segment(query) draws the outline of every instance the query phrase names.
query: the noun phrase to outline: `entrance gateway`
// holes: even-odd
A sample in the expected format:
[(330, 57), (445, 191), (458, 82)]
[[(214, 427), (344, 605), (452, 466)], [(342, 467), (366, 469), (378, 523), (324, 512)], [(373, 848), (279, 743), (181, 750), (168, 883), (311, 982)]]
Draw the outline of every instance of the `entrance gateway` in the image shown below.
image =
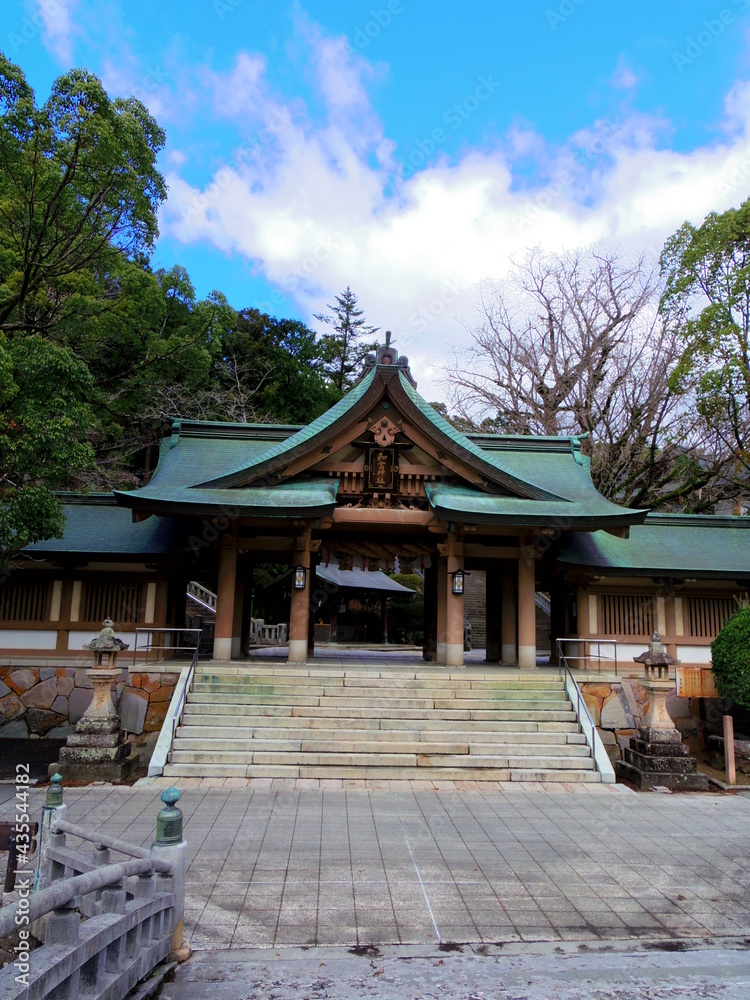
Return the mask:
[(387, 333), (385, 344), (367, 358), (359, 382), (341, 401), (305, 428), (174, 420), (172, 437), (163, 441), (158, 465), (152, 480), (140, 490), (114, 493), (118, 504), (131, 509), (135, 520), (167, 518), (173, 523), (190, 519), (190, 545), (198, 557), (219, 545), (213, 660), (226, 661), (239, 654), (247, 603), (244, 588), (249, 563), (276, 562), (290, 564), (296, 586), (292, 589), (288, 649), (289, 663), (303, 664), (311, 651), (311, 614), (315, 612), (315, 569), (322, 559), (350, 568), (393, 563), (425, 573), (424, 659), (456, 668), (464, 664), (464, 573), (483, 569), (487, 584), (487, 660), (529, 668), (536, 666), (535, 592), (543, 589), (551, 594), (552, 637), (570, 634), (574, 610), (562, 591), (554, 563), (544, 558), (552, 543), (572, 532), (601, 530), (626, 537), (630, 526), (644, 522), (647, 511), (623, 508), (605, 499), (594, 487), (577, 437), (524, 437), (460, 433), (421, 397), (405, 356), (400, 358)]

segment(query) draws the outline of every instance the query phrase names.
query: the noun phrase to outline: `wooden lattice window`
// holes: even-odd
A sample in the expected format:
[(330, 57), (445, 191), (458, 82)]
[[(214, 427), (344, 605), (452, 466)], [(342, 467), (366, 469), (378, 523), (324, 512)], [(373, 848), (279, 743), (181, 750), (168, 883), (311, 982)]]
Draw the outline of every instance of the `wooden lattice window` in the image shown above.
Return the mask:
[(117, 625), (138, 623), (143, 621), (145, 613), (145, 586), (143, 582), (133, 581), (85, 581), (81, 617), (83, 621), (99, 623), (110, 617)]
[(47, 620), (49, 601), (50, 587), (48, 581), (36, 579), (26, 579), (17, 575), (7, 580), (0, 588), (0, 620), (8, 622), (40, 622)]
[(733, 598), (703, 597), (691, 597), (687, 599), (688, 609), (688, 634), (692, 637), (701, 637), (714, 638), (720, 631), (726, 621), (737, 608), (737, 605)]
[(639, 594), (610, 594), (600, 596), (600, 617), (598, 633), (606, 635), (651, 635), (654, 630), (654, 614), (652, 596)]

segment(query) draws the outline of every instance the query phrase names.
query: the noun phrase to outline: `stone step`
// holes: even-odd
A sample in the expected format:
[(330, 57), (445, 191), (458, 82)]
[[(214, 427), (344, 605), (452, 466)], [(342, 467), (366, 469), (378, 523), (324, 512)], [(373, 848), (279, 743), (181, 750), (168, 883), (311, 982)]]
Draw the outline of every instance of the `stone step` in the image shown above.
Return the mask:
[(551, 770), (535, 770), (492, 768), (442, 768), (362, 767), (265, 765), (221, 765), (196, 763), (192, 764), (168, 764), (165, 768), (165, 777), (207, 777), (288, 778), (340, 779), (376, 779), (405, 780), (416, 779), (432, 781), (530, 781), (534, 782), (601, 783), (601, 776), (597, 771)]
[(293, 751), (305, 753), (342, 753), (353, 754), (373, 751), (372, 742), (377, 742), (376, 753), (443, 754), (475, 754), (488, 757), (493, 754), (521, 756), (549, 755), (553, 749), (556, 756), (575, 757), (589, 757), (589, 747), (584, 744), (564, 744), (551, 746), (547, 744), (520, 744), (450, 740), (443, 739), (427, 740), (392, 739), (383, 741), (371, 741), (360, 739), (325, 739), (320, 737), (300, 739), (247, 739), (226, 737), (209, 737), (194, 734), (193, 729), (178, 731), (174, 752), (185, 751), (206, 754), (230, 752), (249, 753), (268, 751)]
[(562, 688), (531, 690), (519, 687), (512, 689), (496, 690), (492, 688), (478, 690), (469, 688), (456, 690), (446, 687), (432, 689), (390, 688), (386, 691), (376, 687), (331, 687), (324, 685), (308, 686), (295, 690), (293, 686), (230, 684), (199, 685), (195, 684), (190, 695), (196, 700), (213, 700), (220, 701), (224, 698), (241, 698), (245, 704), (252, 700), (274, 700), (281, 704), (288, 703), (287, 699), (306, 700), (315, 698), (336, 699), (344, 701), (381, 700), (385, 697), (388, 701), (399, 702), (414, 700), (422, 702), (431, 702), (437, 699), (496, 702), (519, 701), (559, 702), (567, 700), (567, 695)]
[(591, 757), (570, 757), (558, 755), (476, 754), (397, 752), (370, 752), (360, 749), (355, 752), (311, 750), (258, 750), (254, 751), (184, 750), (177, 748), (172, 751), (171, 759), (173, 763), (195, 763), (276, 765), (330, 765), (356, 767), (360, 766), (427, 767), (471, 767), (545, 769), (549, 770), (572, 769), (589, 770), (595, 766)]
[(543, 673), (537, 670), (521, 672), (516, 668), (503, 668), (499, 670), (479, 670), (469, 667), (453, 669), (421, 670), (408, 669), (351, 667), (341, 668), (281, 668), (233, 666), (221, 667), (198, 665), (195, 675), (196, 684), (205, 679), (238, 680), (259, 678), (291, 683), (297, 686), (307, 683), (332, 682), (337, 679), (348, 682), (361, 680), (367, 684), (380, 679), (387, 680), (389, 684), (423, 683), (427, 684), (448, 683), (452, 686), (479, 683), (502, 685), (528, 684), (532, 686), (561, 685), (562, 681), (558, 673)]
[(246, 677), (218, 676), (198, 676), (194, 680), (194, 689), (222, 690), (226, 689), (239, 690), (245, 688), (252, 690), (268, 688), (281, 692), (325, 689), (332, 692), (380, 691), (385, 682), (390, 692), (413, 692), (423, 694), (430, 694), (436, 691), (457, 692), (473, 692), (512, 693), (520, 690), (531, 693), (564, 692), (564, 686), (560, 680), (552, 680), (535, 683), (530, 681), (468, 680), (461, 682), (442, 679), (414, 680), (399, 678), (346, 677), (336, 678), (305, 677), (301, 678), (255, 675)]
[[(361, 729), (353, 728), (338, 728), (278, 727), (259, 725), (252, 727), (223, 727), (192, 722), (185, 723), (178, 728), (176, 737), (193, 739), (292, 740), (311, 739), (385, 742), (403, 740), (418, 740), (422, 742), (453, 741), (502, 744), (584, 745), (587, 741), (582, 733), (546, 732), (492, 731), (488, 729), (469, 730), (465, 727), (458, 730), (432, 729), (400, 729), (388, 728), (385, 719), (382, 728)], [(489, 724), (475, 723), (480, 726)]]
[[(460, 710), (441, 709), (425, 714), (425, 709), (390, 708), (386, 716), (381, 708), (347, 708), (345, 712), (340, 708), (328, 706), (271, 706), (262, 706), (262, 716), (275, 717), (289, 717), (313, 719), (344, 719), (348, 720), (363, 719), (380, 720), (386, 717), (390, 720), (421, 720), (425, 722), (467, 720), (494, 722), (507, 722), (576, 723), (574, 710), (516, 710), (498, 709), (494, 711), (464, 709)], [(213, 716), (228, 725), (241, 725), (244, 714), (237, 715), (237, 704), (207, 704), (188, 702), (186, 711), (192, 718), (196, 715)]]
[(566, 697), (524, 699), (520, 698), (495, 700), (487, 698), (393, 698), (386, 696), (359, 697), (345, 696), (334, 698), (329, 696), (287, 695), (267, 694), (215, 693), (191, 692), (188, 696), (188, 703), (195, 704), (238, 706), (236, 705), (280, 706), (291, 705), (303, 707), (320, 706), (343, 712), (350, 708), (376, 708), (386, 715), (393, 709), (410, 709), (435, 710), (450, 709), (514, 711), (531, 710), (558, 709), (570, 703)]

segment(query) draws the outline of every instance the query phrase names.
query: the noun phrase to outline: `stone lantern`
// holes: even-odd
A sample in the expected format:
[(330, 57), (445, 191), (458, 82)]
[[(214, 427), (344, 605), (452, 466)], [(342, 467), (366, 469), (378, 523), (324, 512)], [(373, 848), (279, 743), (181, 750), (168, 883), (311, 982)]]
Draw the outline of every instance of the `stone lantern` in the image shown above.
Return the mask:
[(646, 676), (641, 683), (649, 695), (648, 709), (634, 737), (630, 738), (629, 747), (624, 750), (624, 760), (615, 762), (616, 774), (643, 789), (658, 786), (676, 790), (707, 790), (708, 776), (697, 772), (697, 762), (691, 756), (666, 708), (666, 700), (675, 690), (675, 683), (668, 678), (669, 667), (678, 662), (668, 654), (659, 633), (654, 633), (647, 651), (633, 658), (635, 662), (644, 663)]
[(111, 687), (119, 672), (116, 663), (119, 652), (128, 648), (127, 644), (115, 636), (112, 619), (106, 618), (98, 637), (83, 647), (92, 651), (94, 664), (86, 671), (93, 684), (93, 699), (60, 752), (59, 763), (51, 765), (50, 772), (60, 772), (66, 781), (88, 781), (95, 780), (122, 781), (131, 772), (130, 743), (125, 740), (120, 721), (111, 697)]

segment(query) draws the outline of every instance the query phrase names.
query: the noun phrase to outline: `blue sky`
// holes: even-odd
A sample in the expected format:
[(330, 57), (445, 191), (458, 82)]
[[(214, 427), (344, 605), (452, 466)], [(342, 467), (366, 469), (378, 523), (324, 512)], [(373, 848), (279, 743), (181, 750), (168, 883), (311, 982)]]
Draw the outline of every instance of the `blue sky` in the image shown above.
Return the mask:
[(464, 350), (483, 282), (502, 280), (509, 263), (535, 245), (558, 251), (605, 243), (629, 253), (658, 253), (664, 239), (687, 218), (696, 221), (746, 199), (750, 185), (750, 0), (679, 0), (612, 2), (608, 0), (380, 0), (374, 3), (357, 0), (188, 0), (158, 4), (129, 0), (5, 0), (0, 17), (0, 48), (23, 69), (42, 100), (55, 77), (74, 64), (97, 73), (112, 94), (137, 94), (168, 132), (161, 165), (170, 187), (153, 264), (186, 266), (201, 296), (218, 287), (236, 307), (255, 306), (310, 322), (349, 283), (373, 324), (391, 329), (429, 396), (439, 396), (438, 379), (451, 349)]

